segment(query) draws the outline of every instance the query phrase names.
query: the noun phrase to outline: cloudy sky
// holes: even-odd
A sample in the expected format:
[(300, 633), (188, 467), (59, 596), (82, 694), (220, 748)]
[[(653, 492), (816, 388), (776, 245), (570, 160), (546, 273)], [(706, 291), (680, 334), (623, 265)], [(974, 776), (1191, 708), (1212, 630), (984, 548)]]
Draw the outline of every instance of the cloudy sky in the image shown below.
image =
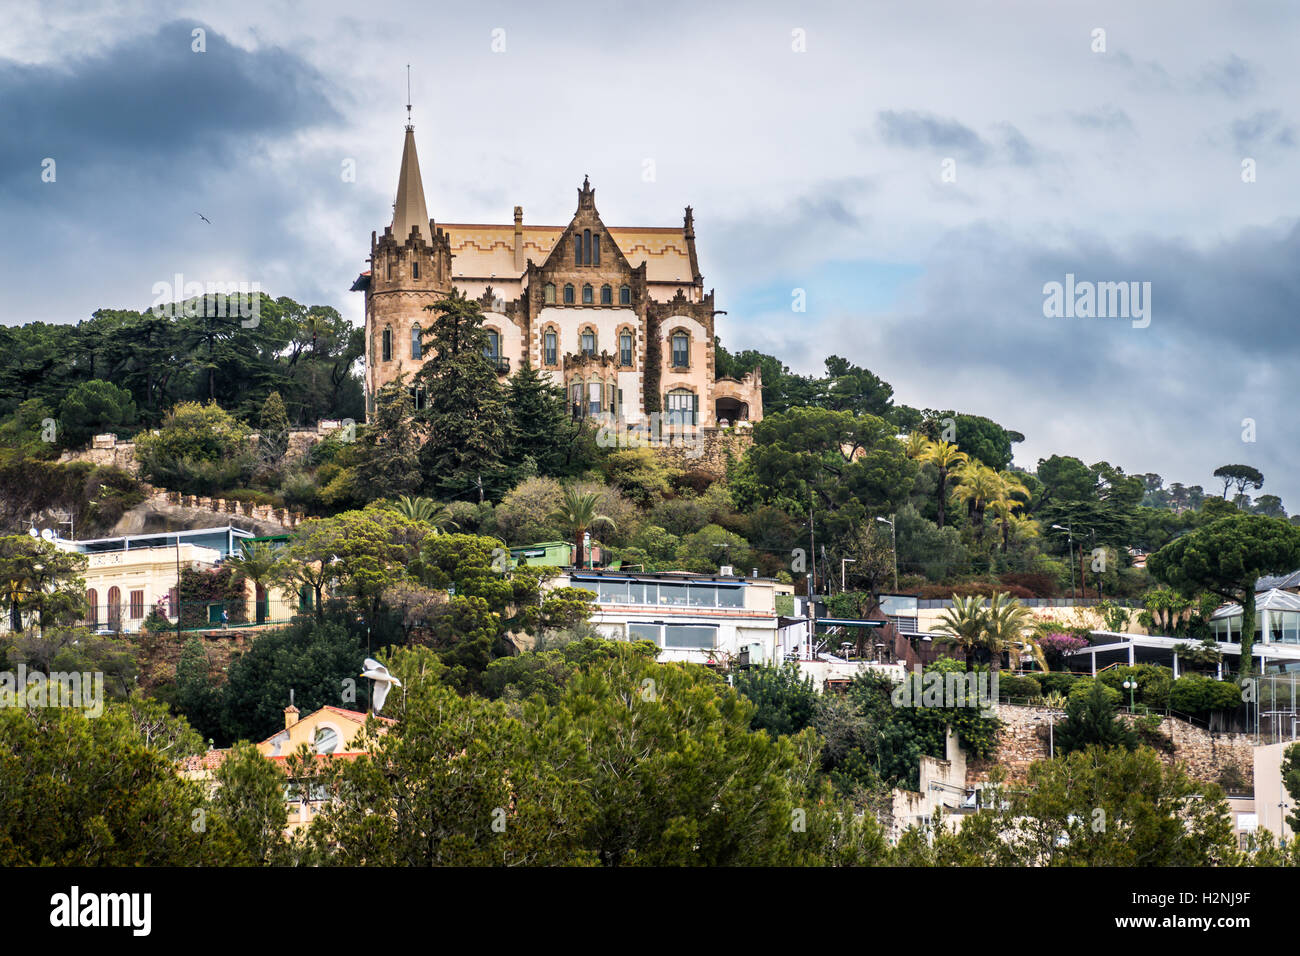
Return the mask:
[[(899, 402), (985, 414), (1026, 435), (1017, 464), (1061, 452), (1212, 489), (1211, 470), (1227, 461), (1255, 464), (1291, 510), (1300, 510), (1296, 393), (1300, 348), (1292, 317), (1300, 301), (1298, 8), (1275, 3), (766, 3), (285, 3), (120, 3), (41, 3), (8, 9), (0, 41), (0, 275), (0, 321), (78, 322), (98, 307), (146, 308), (154, 283), (172, 278), (259, 281), (263, 290), (361, 317), (361, 296), (346, 290), (365, 263), (370, 232), (390, 222), (411, 64), (414, 117), (431, 216), (440, 221), (508, 222), (517, 203), (530, 223), (567, 224), (583, 174), (590, 174), (602, 215), (612, 225), (678, 225), (686, 203), (695, 206), (701, 269), (718, 296), (723, 343), (773, 352), (798, 371), (819, 371), (825, 354), (842, 354), (892, 382)], [(1044, 317), (1044, 284), (1075, 281), (1151, 283), (1150, 324), (1141, 329), (1125, 318)], [(792, 312), (793, 290), (805, 290), (807, 312)], [(193, 52), (195, 28), (205, 30), (205, 52)], [(1243, 441), (1243, 419), (1253, 419), (1256, 441)], [(42, 181), (44, 160), (54, 159), (55, 181)]]

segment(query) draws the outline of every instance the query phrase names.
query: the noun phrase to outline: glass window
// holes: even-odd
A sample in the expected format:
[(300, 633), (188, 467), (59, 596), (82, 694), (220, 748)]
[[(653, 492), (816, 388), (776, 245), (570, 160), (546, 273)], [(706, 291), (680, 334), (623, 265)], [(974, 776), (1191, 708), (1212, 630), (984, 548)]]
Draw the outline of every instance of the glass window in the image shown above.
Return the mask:
[(672, 366), (678, 368), (688, 367), (689, 361), (689, 337), (684, 333), (675, 333), (672, 337), (671, 343), (672, 357)]
[(487, 334), (488, 343), (485, 349), (484, 354), (490, 361), (495, 362), (499, 360), (500, 356), (500, 336), (498, 332), (489, 330)]
[(411, 357), (419, 360), (422, 356), (422, 349), (421, 330), (419, 325), (415, 324), (411, 330)]
[(620, 365), (630, 367), (632, 364), (632, 360), (633, 338), (631, 332), (625, 331), (620, 334), (619, 340), (620, 342)]
[(602, 604), (628, 604), (628, 582), (621, 582), (599, 581), (598, 586), (598, 601)]
[(418, 280), (420, 277), (420, 265), (418, 261), (412, 261), (412, 278)]
[(602, 385), (598, 382), (593, 382), (588, 384), (588, 414), (593, 416), (601, 414)]
[(592, 356), (596, 355), (596, 337), (594, 331), (588, 330), (582, 332), (581, 337), (581, 349), (584, 354)]
[(742, 608), (744, 605), (744, 589), (740, 587), (716, 587), (717, 606), (724, 608)]
[(686, 606), (688, 602), (688, 588), (687, 584), (661, 583), (658, 587), (660, 605), (679, 606)]
[(630, 305), (631, 303), (630, 287), (625, 285), (620, 287), (620, 305)]
[(602, 305), (612, 305), (612, 287), (608, 285), (601, 286), (600, 301)]
[(547, 304), (554, 304), (556, 300), (556, 292), (554, 283), (546, 283), (544, 287), (544, 302)]
[(387, 362), (392, 360), (392, 334), (391, 329), (385, 328), (382, 334), (382, 361)]
[(582, 300), (583, 304), (593, 304), (593, 287), (589, 284), (584, 284), (582, 291)]
[(595, 267), (600, 265), (600, 236), (596, 233), (592, 238), (592, 263)]
[(667, 398), (667, 419), (670, 424), (679, 425), (688, 424), (693, 425), (697, 424), (698, 407), (696, 396), (688, 390), (679, 389), (669, 392)]
[(576, 233), (574, 235), (574, 265), (578, 266), (582, 265), (582, 236)]
[(710, 649), (715, 648), (717, 628), (713, 626), (695, 625), (666, 625), (663, 644), (665, 648)]
[(584, 230), (583, 236), (584, 242), (584, 255), (583, 260), (586, 265), (592, 265), (591, 236), (591, 230)]
[(557, 364), (557, 337), (556, 332), (552, 330), (548, 330), (544, 335), (544, 356), (543, 360), (545, 365), (553, 365)]
[(317, 754), (333, 754), (341, 742), (337, 731), (329, 727), (321, 727), (316, 730), (314, 745)]
[(658, 645), (660, 644), (662, 626), (655, 624), (633, 623), (629, 623), (628, 628), (629, 638), (633, 640), (648, 640)]
[(688, 601), (690, 606), (695, 607), (715, 607), (715, 598), (714, 589), (708, 586), (692, 585), (688, 587)]
[(628, 599), (630, 604), (657, 604), (657, 588), (655, 584), (633, 582), (628, 585)]
[(563, 292), (563, 300), (565, 304), (574, 304), (575, 300), (575, 292), (573, 284), (565, 284)]

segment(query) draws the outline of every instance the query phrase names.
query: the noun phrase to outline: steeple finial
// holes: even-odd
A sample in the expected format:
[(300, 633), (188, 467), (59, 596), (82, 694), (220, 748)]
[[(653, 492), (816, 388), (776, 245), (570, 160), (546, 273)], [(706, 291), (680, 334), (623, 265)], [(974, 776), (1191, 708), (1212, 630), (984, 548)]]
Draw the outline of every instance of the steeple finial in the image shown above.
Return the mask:
[(411, 110), (412, 110), (410, 84), (410, 65), (407, 63), (407, 76), (408, 94), (406, 108), (408, 115), (407, 129), (412, 129)]

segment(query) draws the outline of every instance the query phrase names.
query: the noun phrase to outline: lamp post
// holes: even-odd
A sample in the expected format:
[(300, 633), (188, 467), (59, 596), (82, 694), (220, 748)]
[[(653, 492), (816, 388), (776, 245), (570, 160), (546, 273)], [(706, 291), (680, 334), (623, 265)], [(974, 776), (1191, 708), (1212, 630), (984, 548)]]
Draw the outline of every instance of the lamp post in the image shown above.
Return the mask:
[(1066, 530), (1069, 541), (1069, 560), (1071, 576), (1071, 595), (1073, 599), (1076, 595), (1075, 590), (1074, 565), (1073, 562), (1073, 550), (1072, 531), (1070, 527), (1053, 524), (1051, 527), (1056, 530)]
[(1135, 708), (1134, 696), (1136, 688), (1138, 685), (1135, 679), (1127, 679), (1122, 682), (1122, 686), (1130, 691), (1130, 712), (1133, 712)]
[(895, 515), (888, 519), (879, 516), (875, 519), (882, 523), (888, 524), (891, 528), (891, 549), (893, 557), (893, 579), (894, 591), (898, 592), (897, 561)]

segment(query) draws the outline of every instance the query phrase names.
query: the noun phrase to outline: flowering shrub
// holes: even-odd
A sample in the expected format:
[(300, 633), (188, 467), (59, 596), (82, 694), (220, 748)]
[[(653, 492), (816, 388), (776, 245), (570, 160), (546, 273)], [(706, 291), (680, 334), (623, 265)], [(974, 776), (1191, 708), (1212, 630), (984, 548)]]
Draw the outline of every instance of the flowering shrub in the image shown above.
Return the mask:
[(1088, 645), (1088, 640), (1061, 632), (1053, 632), (1039, 639), (1039, 644), (1050, 668), (1054, 670), (1064, 669), (1064, 658), (1066, 654), (1079, 650)]

